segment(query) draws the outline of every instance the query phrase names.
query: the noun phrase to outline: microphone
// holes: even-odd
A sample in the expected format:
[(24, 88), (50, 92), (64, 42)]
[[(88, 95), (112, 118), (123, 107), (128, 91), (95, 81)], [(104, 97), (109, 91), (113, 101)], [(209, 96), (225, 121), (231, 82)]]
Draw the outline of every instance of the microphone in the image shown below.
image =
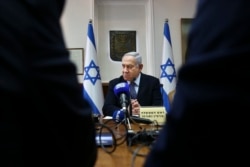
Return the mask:
[(119, 122), (123, 120), (124, 118), (124, 111), (121, 110), (123, 109), (119, 110), (116, 110), (113, 114), (112, 118), (117, 122)]
[(128, 86), (127, 82), (121, 82), (123, 83), (118, 83), (116, 86), (115, 84), (114, 91), (115, 94), (118, 98), (119, 96), (120, 102), (121, 105), (123, 110), (126, 110), (127, 107), (129, 103), (128, 104), (129, 90), (129, 84)]

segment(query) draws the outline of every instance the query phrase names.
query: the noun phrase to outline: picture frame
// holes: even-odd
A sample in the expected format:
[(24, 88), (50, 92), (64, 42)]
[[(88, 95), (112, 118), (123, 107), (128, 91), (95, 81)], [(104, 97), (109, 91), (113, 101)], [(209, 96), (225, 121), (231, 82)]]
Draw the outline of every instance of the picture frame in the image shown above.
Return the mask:
[(68, 48), (69, 53), (70, 57), (70, 61), (74, 63), (76, 67), (77, 71), (77, 75), (83, 75), (84, 61), (84, 49), (82, 48)]
[(132, 51), (136, 51), (136, 31), (130, 30), (132, 31), (130, 31), (112, 30), (110, 32), (109, 30), (110, 40), (110, 56), (111, 60), (116, 61), (121, 61), (122, 56), (126, 53)]
[(187, 44), (188, 36), (190, 28), (193, 18), (181, 18), (181, 37), (182, 53), (182, 61), (185, 62), (187, 58), (186, 54), (187, 50)]

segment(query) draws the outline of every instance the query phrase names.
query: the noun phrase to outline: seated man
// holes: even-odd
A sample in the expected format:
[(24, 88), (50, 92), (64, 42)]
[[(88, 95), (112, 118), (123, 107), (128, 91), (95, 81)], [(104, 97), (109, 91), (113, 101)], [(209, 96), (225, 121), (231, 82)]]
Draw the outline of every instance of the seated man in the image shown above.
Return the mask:
[(143, 67), (142, 60), (141, 56), (136, 52), (128, 52), (123, 55), (122, 60), (122, 76), (111, 80), (109, 83), (108, 91), (105, 99), (103, 108), (102, 108), (104, 116), (115, 116), (119, 110), (121, 110), (121, 106), (119, 96), (118, 98), (114, 92), (114, 88), (118, 83), (126, 82), (130, 85), (132, 80), (135, 85), (136, 97), (128, 97), (131, 104), (129, 108), (129, 113), (133, 115), (139, 115), (140, 111), (140, 106), (163, 106), (161, 91), (161, 87), (159, 79), (155, 77), (145, 74), (141, 72)]

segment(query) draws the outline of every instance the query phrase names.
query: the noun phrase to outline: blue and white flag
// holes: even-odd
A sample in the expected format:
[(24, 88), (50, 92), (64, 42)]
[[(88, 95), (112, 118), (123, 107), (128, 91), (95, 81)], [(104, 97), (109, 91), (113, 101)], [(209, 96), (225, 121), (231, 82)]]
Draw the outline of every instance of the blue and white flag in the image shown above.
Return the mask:
[(84, 98), (88, 101), (92, 108), (93, 114), (103, 115), (102, 111), (102, 107), (104, 103), (104, 98), (102, 84), (101, 80), (100, 69), (97, 62), (97, 54), (95, 40), (92, 23), (91, 19), (88, 25), (88, 29), (86, 45), (86, 49), (84, 61), (84, 65), (83, 86), (83, 94)]
[(160, 81), (163, 86), (162, 89), (163, 101), (166, 111), (168, 112), (170, 109), (171, 104), (169, 100), (169, 93), (175, 90), (176, 84), (176, 72), (173, 57), (172, 47), (170, 33), (168, 22), (168, 20), (166, 20), (164, 24), (164, 31), (163, 46), (162, 59), (162, 63), (160, 67), (161, 68)]

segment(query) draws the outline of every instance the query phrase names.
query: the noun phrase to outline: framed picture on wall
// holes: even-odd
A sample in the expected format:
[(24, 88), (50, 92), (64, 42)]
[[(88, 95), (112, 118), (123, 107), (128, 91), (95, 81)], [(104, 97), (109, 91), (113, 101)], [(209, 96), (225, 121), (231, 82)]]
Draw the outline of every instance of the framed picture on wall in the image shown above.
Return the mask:
[(68, 50), (70, 54), (70, 59), (75, 65), (77, 69), (77, 74), (80, 75), (78, 74), (83, 74), (84, 58), (84, 49), (82, 48), (68, 48)]
[(187, 39), (191, 24), (193, 19), (191, 18), (181, 18), (181, 36), (182, 52), (182, 61), (185, 62), (187, 58), (186, 56), (187, 48)]
[(115, 30), (109, 32), (110, 38), (110, 58), (114, 61), (121, 61), (121, 57), (127, 52), (134, 51), (136, 51), (136, 31), (123, 31)]

